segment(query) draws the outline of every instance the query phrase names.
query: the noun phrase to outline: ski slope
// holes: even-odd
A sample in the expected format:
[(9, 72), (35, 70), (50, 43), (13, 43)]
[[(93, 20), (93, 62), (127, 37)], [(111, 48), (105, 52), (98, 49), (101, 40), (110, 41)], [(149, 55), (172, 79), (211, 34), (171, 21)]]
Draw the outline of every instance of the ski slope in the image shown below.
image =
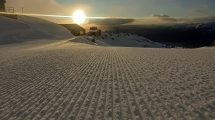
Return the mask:
[(56, 39), (60, 39), (69, 38), (73, 36), (68, 30), (61, 26), (50, 22), (48, 21), (37, 18), (26, 16), (18, 16), (18, 19), (11, 19), (6, 17), (0, 16), (0, 44), (4, 44), (22, 42), (26, 42), (36, 40), (52, 39), (52, 40)]
[(0, 44), (0, 119), (3, 120), (215, 120), (215, 48), (181, 49), (175, 49), (163, 48), (162, 44), (153, 42), (143, 37), (134, 35), (116, 34), (109, 34), (96, 39), (96, 43), (91, 43), (88, 37), (73, 37), (68, 31), (61, 27), (52, 23), (38, 19), (22, 17), (17, 20), (5, 18), (0, 18), (1, 31), (0, 40), (3, 44)]
[[(107, 47), (84, 44), (77, 43), (70, 41), (62, 41), (36, 46), (31, 44), (18, 46), (0, 47), (0, 84), (0, 118), (3, 120), (22, 120), (37, 119), (46, 120), (50, 119), (55, 120), (86, 120), (102, 119), (125, 120), (156, 120), (160, 119), (165, 120), (182, 120), (186, 119), (201, 120), (211, 120), (215, 118), (215, 66), (214, 48), (186, 49), (165, 49), (145, 48), (123, 47)], [(10, 50), (5, 53), (6, 50)]]

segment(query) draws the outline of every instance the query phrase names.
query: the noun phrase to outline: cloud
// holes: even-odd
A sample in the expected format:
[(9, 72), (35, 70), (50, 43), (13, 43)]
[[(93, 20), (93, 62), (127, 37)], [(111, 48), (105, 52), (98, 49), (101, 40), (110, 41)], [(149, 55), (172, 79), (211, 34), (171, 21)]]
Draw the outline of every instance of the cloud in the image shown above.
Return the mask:
[(165, 18), (169, 18), (170, 16), (163, 14), (153, 14), (150, 16), (155, 17), (160, 17)]
[(210, 14), (210, 10), (208, 6), (208, 5), (203, 4), (201, 5), (197, 6), (199, 7), (193, 6), (195, 7), (190, 7), (188, 11), (188, 15), (195, 16), (209, 16)]
[(20, 1), (14, 0), (7, 0), (6, 6), (9, 7), (14, 7), (16, 11), (17, 12), (21, 12), (21, 8), (24, 8), (24, 12), (31, 13), (51, 14), (69, 15), (73, 14), (71, 13), (72, 11), (81, 7), (83, 9), (87, 11), (88, 11), (92, 8), (88, 5), (84, 4), (77, 4), (63, 5), (57, 2), (55, 1), (57, 0), (18, 0)]
[(164, 19), (161, 17), (162, 18), (156, 17), (145, 17), (145, 18), (138, 20), (134, 20), (134, 22), (128, 24), (133, 25), (141, 25), (148, 24), (152, 25), (150, 24), (156, 24), (154, 25), (159, 24), (186, 24), (201, 23), (208, 23), (213, 22), (215, 21), (215, 17), (198, 17), (182, 18), (173, 18), (169, 17)]
[(124, 24), (131, 23), (135, 20), (133, 19), (113, 19), (109, 18), (111, 19), (99, 19), (89, 20), (89, 22), (87, 23), (91, 24), (106, 25), (120, 25)]
[[(126, 3), (122, 2), (124, 4), (118, 4), (110, 6), (109, 3), (112, 3), (108, 1), (105, 2), (105, 7), (103, 6), (99, 6), (100, 4), (97, 5), (97, 1), (96, 4), (96, 10), (93, 6), (93, 4), (87, 4), (87, 2), (79, 2), (71, 0), (72, 4), (62, 4), (55, 0), (7, 0), (7, 2), (6, 6), (9, 7), (13, 7), (15, 8), (15, 12), (21, 12), (23, 7), (25, 13), (49, 14), (58, 15), (72, 15), (73, 11), (80, 8), (85, 10), (87, 12), (86, 14), (94, 17), (99, 16), (103, 17), (130, 16), (140, 16), (139, 12), (143, 13), (145, 12), (140, 10), (142, 9), (136, 9), (139, 11), (133, 10), (129, 10), (127, 9), (132, 7), (137, 4), (132, 1)], [(114, 19), (98, 20), (90, 20), (89, 23), (106, 24), (127, 24), (134, 23), (155, 24), (177, 23), (183, 22), (196, 21), (204, 21), (202, 20), (196, 19), (190, 18), (192, 19), (177, 19), (165, 14), (152, 14), (152, 15), (148, 17), (144, 17), (144, 19), (143, 20), (139, 20), (125, 19), (127, 20), (118, 19), (112, 20)], [(199, 1), (198, 6), (194, 5), (189, 7), (189, 11), (187, 11), (188, 9), (184, 8), (185, 13), (187, 13), (187, 16), (206, 16), (209, 14), (210, 10), (207, 4), (206, 5)], [(61, 23), (70, 23), (72, 22), (71, 18), (50, 18), (46, 17), (44, 18), (54, 22)], [(151, 14), (147, 12), (152, 12), (150, 11), (145, 11), (149, 14)], [(171, 15), (176, 16), (178, 15), (171, 14)], [(100, 1), (100, 3), (102, 2), (103, 3), (105, 1)], [(135, 0), (138, 2), (141, 0)], [(152, 1), (156, 2), (158, 1), (154, 0)], [(105, 8), (108, 7), (108, 9)], [(150, 2), (149, 0), (147, 1)], [(169, 1), (171, 0), (166, 0)]]
[(57, 11), (57, 10), (62, 12), (63, 8), (63, 6), (62, 6), (56, 2), (54, 1), (56, 0), (18, 0), (20, 1), (14, 0), (7, 0), (6, 6), (8, 7), (12, 7), (14, 8), (16, 12), (21, 12), (21, 8), (24, 8), (24, 12), (31, 13), (44, 13), (49, 14)]
[[(21, 12), (23, 7), (24, 9), (24, 13), (30, 13), (43, 14), (60, 15), (72, 15), (73, 11), (80, 8), (84, 9), (86, 11), (90, 11), (91, 9), (92, 8), (88, 5), (84, 4), (77, 4), (63, 5), (57, 2), (55, 1), (57, 0), (7, 0), (6, 7), (13, 7), (15, 10), (15, 12)], [(46, 18), (48, 17), (44, 18), (55, 22), (61, 23), (70, 22), (71, 22), (71, 18)]]
[(128, 24), (126, 25), (131, 24), (164, 24), (175, 23), (179, 22), (178, 19), (170, 17), (169, 15), (161, 14), (152, 14), (152, 15), (148, 17), (144, 17), (141, 19), (114, 19), (99, 19), (89, 20), (88, 23), (90, 24), (105, 25), (119, 25)]

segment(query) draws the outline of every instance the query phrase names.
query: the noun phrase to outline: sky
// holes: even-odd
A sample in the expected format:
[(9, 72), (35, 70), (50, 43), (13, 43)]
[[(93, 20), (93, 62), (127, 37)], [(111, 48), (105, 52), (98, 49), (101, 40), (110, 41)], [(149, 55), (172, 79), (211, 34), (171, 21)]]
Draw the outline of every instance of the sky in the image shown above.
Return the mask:
[(55, 14), (70, 15), (71, 15), (74, 10), (77, 9), (84, 9), (86, 12), (88, 16), (105, 17), (105, 16), (118, 17), (142, 17), (149, 16), (153, 14), (164, 14), (175, 17), (186, 17), (211, 16), (215, 16), (215, 0), (7, 0), (7, 7), (15, 7), (16, 12), (17, 11), (21, 11), (21, 7), (25, 8), (24, 9), (24, 12), (33, 13)]
[(76, 3), (89, 5), (92, 9), (92, 14), (94, 14), (98, 16), (105, 16), (105, 15), (109, 16), (113, 16), (134, 17), (143, 17), (148, 16), (154, 14), (166, 14), (170, 16), (179, 17), (200, 16), (211, 16), (215, 15), (215, 0), (56, 0), (61, 4), (65, 4), (63, 5), (72, 4), (76, 4)]
[[(163, 15), (167, 15), (171, 17), (179, 17), (185, 18), (215, 16), (215, 0), (7, 0), (6, 7), (14, 7), (15, 12), (21, 12), (23, 7), (24, 13), (47, 14), (62, 15), (66, 15), (71, 16), (75, 10), (80, 9), (84, 10), (87, 16), (92, 17), (145, 17)], [(57, 17), (56, 20), (57, 22)]]

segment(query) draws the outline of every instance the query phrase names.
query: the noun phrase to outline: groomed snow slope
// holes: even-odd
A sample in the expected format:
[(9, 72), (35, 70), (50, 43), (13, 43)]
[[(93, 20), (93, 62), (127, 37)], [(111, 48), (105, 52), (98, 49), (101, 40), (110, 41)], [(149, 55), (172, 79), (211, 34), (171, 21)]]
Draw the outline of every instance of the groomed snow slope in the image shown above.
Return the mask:
[(215, 57), (214, 48), (186, 49), (160, 49), (124, 47), (105, 47), (76, 43), (69, 41), (60, 41), (60, 42), (37, 46), (27, 45), (23, 48), (17, 46), (0, 46), (0, 116), (1, 120), (112, 120), (204, 120), (215, 120)]
[[(133, 35), (127, 36), (123, 35), (121, 36), (111, 34), (104, 39), (99, 39), (97, 46), (84, 37), (75, 37), (70, 40), (53, 41), (46, 43), (39, 41), (29, 42), (21, 44), (0, 45), (0, 119), (3, 120), (215, 120), (215, 48), (183, 49), (161, 49), (136, 47), (139, 43), (140, 37)], [(0, 41), (6, 42), (19, 41), (28, 41), (34, 39), (53, 39), (62, 38), (71, 36), (69, 32), (63, 28), (49, 22), (33, 18), (25, 17), (21, 17), (18, 21), (2, 17), (0, 20), (1, 30)], [(143, 39), (143, 45), (158, 47), (162, 47), (162, 44), (149, 42), (149, 40)], [(112, 47), (112, 45), (119, 46), (126, 46), (131, 45), (135, 47)], [(102, 40), (104, 42), (104, 46), (99, 46)], [(135, 38), (136, 42), (131, 41)], [(105, 47), (107, 43), (109, 47)]]
[(50, 22), (48, 21), (37, 18), (25, 16), (18, 16), (18, 19), (11, 19), (6, 17), (0, 16), (0, 44), (2, 43), (4, 44), (18, 42), (22, 42), (34, 40), (51, 39), (64, 39), (73, 36), (68, 30), (61, 26)]

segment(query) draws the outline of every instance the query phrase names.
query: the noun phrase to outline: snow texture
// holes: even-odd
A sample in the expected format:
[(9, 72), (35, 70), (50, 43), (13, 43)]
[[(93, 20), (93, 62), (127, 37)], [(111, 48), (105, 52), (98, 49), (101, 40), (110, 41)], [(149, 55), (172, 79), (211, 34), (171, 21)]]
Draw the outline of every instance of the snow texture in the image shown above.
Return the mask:
[(17, 120), (40, 119), (45, 120), (49, 119), (68, 120), (66, 119), (79, 120), (85, 119), (89, 120), (100, 119), (129, 120), (142, 120), (146, 119), (151, 120), (155, 120), (159, 119), (166, 120), (182, 120), (186, 119), (201, 120), (211, 120), (215, 118), (215, 61), (214, 48), (186, 49), (167, 49), (120, 47), (106, 47), (77, 43), (69, 41), (62, 41), (41, 45), (29, 44), (17, 46), (1, 46), (0, 51), (0, 103), (0, 116), (1, 120)]
[[(86, 44), (102, 46), (111, 46), (128, 47), (136, 47), (153, 48), (162, 48), (169, 47), (165, 45), (160, 43), (154, 42), (144, 37), (133, 34), (123, 33), (104, 33), (100, 36), (95, 36), (97, 37), (89, 36), (81, 36), (75, 37), (72, 39), (70, 41), (78, 43), (82, 43)], [(92, 42), (92, 39), (95, 39), (95, 43)]]
[(100, 36), (102, 37), (97, 37), (96, 40), (97, 44), (107, 46), (113, 46), (130, 47), (138, 47), (155, 48), (161, 48), (166, 47), (165, 45), (160, 43), (154, 42), (144, 37), (133, 34), (125, 33), (104, 33)]
[[(98, 37), (95, 44), (90, 43), (87, 37), (77, 37), (67, 40), (53, 41), (49, 42), (37, 41), (33, 41), (20, 44), (0, 45), (0, 119), (3, 120), (215, 120), (215, 48), (183, 49), (152, 48), (132, 47), (117, 47), (120, 46), (127, 46), (131, 45), (129, 39), (124, 40), (121, 38), (140, 38), (135, 35), (126, 36), (122, 33), (120, 39), (116, 38), (119, 42), (109, 39), (108, 35), (102, 40)], [(41, 33), (45, 33), (47, 28), (42, 29), (43, 25), (39, 26), (35, 25), (38, 21), (29, 24), (22, 19), (17, 24), (16, 21), (3, 18), (7, 23), (15, 26), (13, 35), (17, 35), (19, 29), (30, 31), (29, 26), (34, 30), (38, 29)], [(62, 32), (51, 29), (55, 33)], [(109, 36), (119, 36), (115, 34)], [(3, 36), (0, 41), (4, 41)], [(26, 32), (31, 34), (35, 32)], [(152, 43), (148, 41), (146, 44)], [(103, 41), (103, 45), (99, 44)]]
[(68, 30), (61, 26), (50, 22), (48, 21), (37, 18), (25, 16), (18, 16), (18, 19), (12, 19), (0, 16), (0, 43), (3, 44), (18, 42), (23, 42), (35, 40), (50, 39), (59, 39), (68, 38), (72, 36), (73, 36)]

